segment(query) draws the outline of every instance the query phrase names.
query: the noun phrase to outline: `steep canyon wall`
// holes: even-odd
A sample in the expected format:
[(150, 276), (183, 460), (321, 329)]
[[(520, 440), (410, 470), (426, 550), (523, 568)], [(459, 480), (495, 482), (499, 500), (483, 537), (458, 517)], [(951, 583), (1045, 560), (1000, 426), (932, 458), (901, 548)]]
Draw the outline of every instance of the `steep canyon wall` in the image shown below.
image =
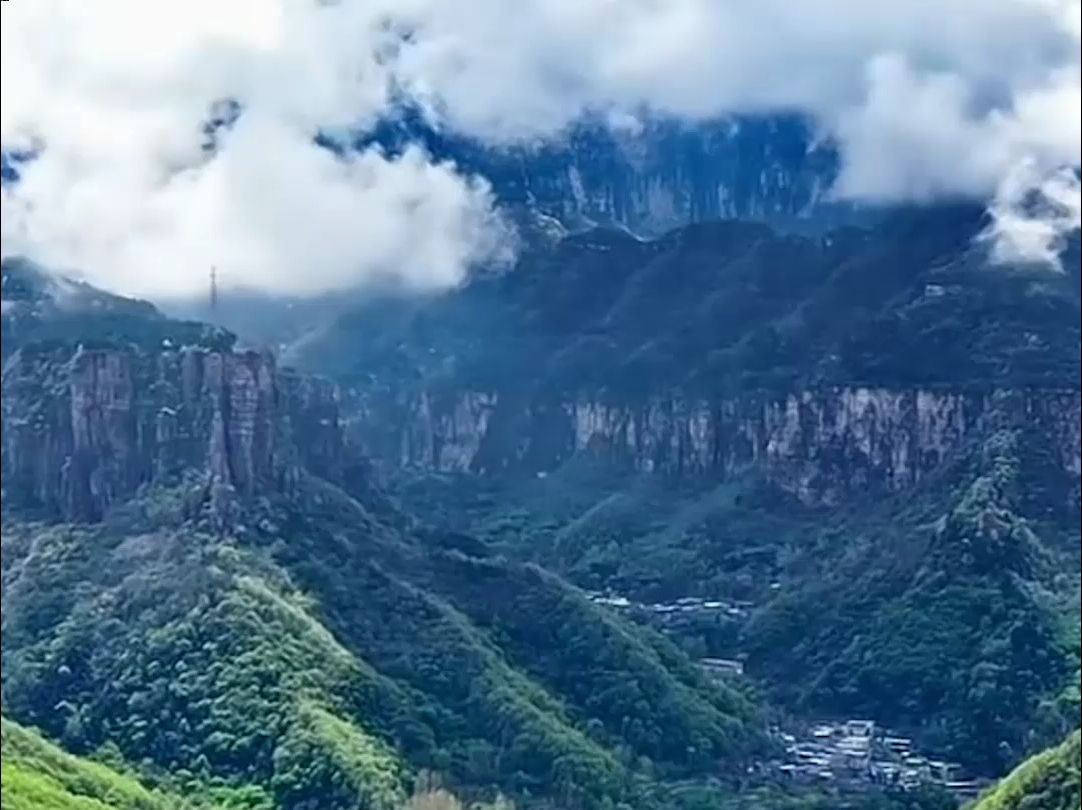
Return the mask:
[(440, 396), (422, 395), (377, 407), (370, 402), (359, 405), (356, 430), (371, 455), (390, 463), (442, 471), (469, 471), (480, 474), (510, 469), (536, 473), (550, 469), (577, 453), (588, 453), (639, 472), (724, 478), (751, 466), (780, 488), (807, 503), (835, 503), (852, 491), (899, 491), (917, 483), (976, 435), (1001, 426), (1030, 426), (1047, 438), (1060, 470), (1077, 480), (1080, 473), (1080, 394), (1076, 391), (991, 391), (982, 393), (935, 390), (896, 390), (862, 387), (841, 387), (780, 394), (751, 394), (714, 401), (661, 396), (636, 404), (610, 402), (600, 398), (582, 397), (554, 403), (522, 402), (489, 391)]
[(3, 477), (5, 492), (25, 498), (68, 519), (97, 519), (110, 505), (132, 495), (141, 485), (168, 481), (193, 470), (240, 493), (286, 489), (297, 468), (308, 467), (333, 480), (343, 461), (335, 389), (326, 381), (284, 373), (267, 354), (188, 348), (157, 353), (115, 349), (17, 353), (7, 360), (3, 373)]

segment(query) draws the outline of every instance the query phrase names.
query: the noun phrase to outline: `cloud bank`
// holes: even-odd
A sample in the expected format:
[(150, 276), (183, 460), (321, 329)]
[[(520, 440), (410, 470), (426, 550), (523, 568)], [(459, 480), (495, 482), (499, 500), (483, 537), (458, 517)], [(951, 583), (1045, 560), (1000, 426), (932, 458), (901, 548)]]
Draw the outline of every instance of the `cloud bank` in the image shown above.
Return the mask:
[[(839, 146), (843, 169), (834, 193), (843, 198), (876, 201), (927, 201), (959, 194), (992, 201), (998, 256), (1047, 260), (1078, 207), (1078, 179), (1061, 170), (1080, 163), (1080, 49), (1082, 6), (1077, 0), (759, 0), (340, 0), (233, 0), (163, 4), (116, 0), (17, 0), (2, 5), (2, 145), (42, 148), (3, 199), (4, 252), (23, 250), (48, 263), (82, 268), (93, 283), (147, 295), (177, 294), (203, 288), (208, 265), (219, 264), (226, 281), (276, 292), (317, 293), (389, 278), (425, 289), (455, 284), (471, 264), (505, 257), (506, 239), (487, 184), (414, 150), (394, 159), (372, 150), (342, 158), (312, 143), (316, 132), (364, 131), (404, 96), (421, 105), (433, 121), (497, 145), (557, 137), (583, 113), (600, 113), (633, 129), (636, 116), (661, 113), (692, 120), (782, 111), (804, 113)], [(243, 110), (233, 126), (215, 131), (210, 150), (201, 126), (222, 99), (236, 99)], [(1020, 210), (1018, 201), (1035, 191), (1058, 203)]]
[[(40, 149), (40, 157), (20, 166), (20, 180), (3, 196), (4, 253), (25, 252), (49, 266), (78, 269), (92, 283), (125, 292), (160, 297), (203, 292), (210, 266), (218, 265), (223, 285), (302, 295), (337, 290), (385, 279), (424, 289), (452, 286), (471, 263), (500, 259), (504, 236), (487, 185), (413, 149), (391, 159), (375, 150), (338, 155), (313, 143), (316, 133), (366, 127), (387, 108), (387, 75), (374, 57), (385, 32), (351, 7), (262, 0), (168, 4), (104, 0), (92, 4), (38, 1), (3, 5), (2, 48), (3, 146)], [(208, 132), (204, 126), (229, 98), (240, 103), (235, 123)]]

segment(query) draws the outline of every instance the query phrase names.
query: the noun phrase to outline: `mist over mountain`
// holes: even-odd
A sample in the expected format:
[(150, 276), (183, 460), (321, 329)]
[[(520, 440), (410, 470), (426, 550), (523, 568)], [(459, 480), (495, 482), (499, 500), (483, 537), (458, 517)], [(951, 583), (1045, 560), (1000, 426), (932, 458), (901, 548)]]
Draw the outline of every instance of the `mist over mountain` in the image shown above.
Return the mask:
[[(576, 225), (619, 223), (648, 234), (709, 217), (799, 218), (821, 201), (878, 205), (969, 198), (989, 206), (999, 224), (994, 237), (1013, 251), (1046, 261), (1079, 217), (1077, 168), (1079, 159), (1079, 8), (1075, 0), (996, 0), (976, 10), (967, 1), (867, 4), (845, 0), (744, 5), (687, 0), (672, 4), (532, 1), (516, 9), (488, 0), (461, 9), (440, 0), (383, 3), (238, 2), (225, 14), (202, 4), (162, 14), (118, 0), (92, 11), (63, 0), (4, 8), (4, 251), (85, 274), (87, 281), (120, 292), (167, 297), (201, 292), (206, 267), (220, 266), (226, 286), (305, 296), (394, 282), (421, 291), (454, 287), (474, 266), (506, 261), (514, 245), (496, 201), (525, 200)], [(1058, 214), (1034, 218), (1021, 209), (1031, 191), (1057, 203)]]
[(23, 810), (1060, 810), (1078, 807), (1082, 461), (1081, 5), (1076, 0), (740, 1), (250, 0), (178, 4), (9, 0), (2, 7), (0, 538), (3, 806)]

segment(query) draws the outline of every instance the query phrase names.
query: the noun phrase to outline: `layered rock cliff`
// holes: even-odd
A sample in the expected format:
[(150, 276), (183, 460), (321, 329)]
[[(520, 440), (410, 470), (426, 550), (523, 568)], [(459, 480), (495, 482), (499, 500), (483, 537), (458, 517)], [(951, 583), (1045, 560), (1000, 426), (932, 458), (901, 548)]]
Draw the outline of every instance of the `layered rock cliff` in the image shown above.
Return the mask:
[(1029, 426), (1048, 439), (1058, 470), (1076, 481), (1082, 471), (1079, 391), (998, 391), (983, 393), (938, 390), (835, 387), (784, 394), (750, 394), (712, 401), (654, 397), (640, 404), (613, 404), (591, 397), (550, 404), (526, 403), (485, 391), (446, 397), (423, 396), (379, 411), (364, 409), (356, 427), (371, 453), (391, 463), (442, 471), (467, 471), (482, 474), (505, 470), (545, 472), (577, 453), (588, 453), (639, 472), (724, 478), (751, 467), (779, 488), (807, 503), (834, 503), (854, 492), (895, 492), (913, 485), (948, 459), (974, 435), (1003, 426)]
[(998, 423), (1031, 433), (1049, 467), (1077, 483), (1079, 472), (1079, 301), (1077, 267), (1059, 275), (1035, 267), (1004, 267), (992, 263), (979, 237), (987, 226), (984, 211), (963, 205), (896, 213), (872, 229), (844, 229), (821, 240), (780, 234), (761, 224), (728, 222), (691, 226), (649, 243), (612, 231), (593, 232), (527, 251), (515, 272), (479, 279), (445, 295), (407, 301), (390, 295), (359, 305), (297, 344), (296, 363), (334, 376), (351, 390), (349, 408), (374, 456), (437, 469), (547, 471), (577, 452), (588, 451), (641, 471), (725, 478), (750, 465), (781, 488), (808, 502), (839, 502), (848, 491), (899, 491), (917, 482)]
[(10, 357), (3, 370), (3, 475), (5, 495), (19, 498), (70, 520), (95, 519), (145, 484), (174, 482), (187, 472), (244, 496), (267, 491), (287, 491), (298, 469), (310, 467), (333, 480), (342, 467), (341, 442), (334, 389), (326, 382), (282, 372), (269, 355), (195, 348), (149, 352), (122, 348), (21, 350)]
[(837, 174), (837, 155), (830, 145), (818, 141), (808, 122), (792, 116), (726, 118), (695, 125), (663, 118), (643, 121), (637, 126), (620, 128), (603, 121), (583, 121), (570, 128), (563, 139), (497, 149), (444, 128), (435, 131), (422, 116), (405, 111), (397, 119), (385, 121), (366, 139), (392, 151), (417, 142), (438, 157), (452, 160), (465, 171), (485, 177), (502, 205), (523, 206), (557, 219), (572, 230), (595, 225), (617, 225), (643, 235), (656, 235), (692, 222), (739, 218), (775, 222), (822, 223), (853, 218), (853, 208), (830, 201), (828, 192)]

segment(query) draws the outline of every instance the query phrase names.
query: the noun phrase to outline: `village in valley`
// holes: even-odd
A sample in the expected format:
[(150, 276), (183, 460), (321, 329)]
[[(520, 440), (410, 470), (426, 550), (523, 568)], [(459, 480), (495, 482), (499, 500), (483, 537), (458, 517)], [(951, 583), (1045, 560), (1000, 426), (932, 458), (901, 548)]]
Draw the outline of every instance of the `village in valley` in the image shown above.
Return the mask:
[[(758, 765), (755, 770), (757, 776), (773, 782), (835, 786), (841, 789), (890, 789), (911, 790), (928, 785), (936, 785), (949, 791), (962, 800), (973, 798), (987, 785), (987, 781), (972, 778), (957, 764), (932, 757), (918, 750), (913, 740), (864, 719), (845, 719), (775, 727), (770, 730), (784, 755)], [(683, 597), (669, 602), (641, 603), (612, 592), (587, 592), (593, 603), (651, 620), (663, 629), (674, 630), (685, 619), (711, 614), (738, 621), (747, 617), (754, 605), (750, 602), (717, 598)], [(698, 663), (709, 677), (720, 680), (744, 676), (744, 662), (737, 653), (730, 657), (701, 657)], [(776, 590), (781, 586), (773, 582), (770, 589)]]
[(964, 799), (975, 797), (987, 785), (985, 781), (968, 778), (960, 765), (926, 756), (917, 750), (912, 740), (880, 728), (871, 720), (851, 720), (816, 723), (796, 734), (775, 728), (774, 733), (784, 745), (785, 757), (767, 764), (768, 769), (786, 780), (807, 783), (817, 782), (834, 783), (854, 788), (865, 786), (910, 790), (925, 785), (937, 785)]

